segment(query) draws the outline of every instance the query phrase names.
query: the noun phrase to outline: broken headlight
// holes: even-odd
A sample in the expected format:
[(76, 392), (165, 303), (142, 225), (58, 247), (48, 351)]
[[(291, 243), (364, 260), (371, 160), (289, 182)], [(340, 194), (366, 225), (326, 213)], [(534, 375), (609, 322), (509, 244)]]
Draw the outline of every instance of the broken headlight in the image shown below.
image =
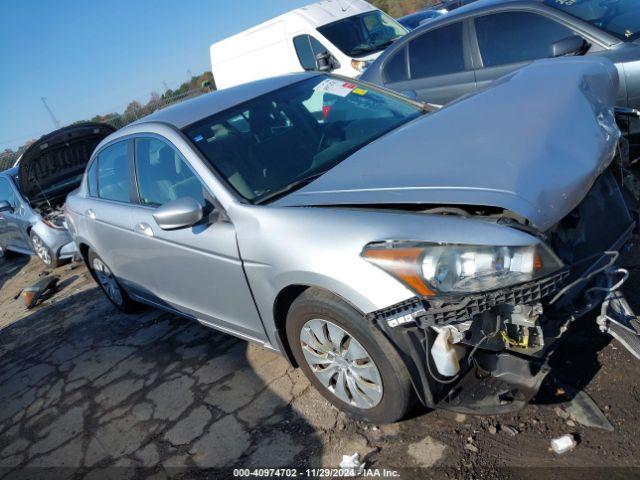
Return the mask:
[(525, 246), (503, 246), (440, 244), (413, 242), (384, 242), (367, 245), (361, 254), (364, 258), (391, 274), (420, 295), (431, 297), (442, 295), (456, 295), (478, 293), (506, 287), (530, 281), (561, 269), (563, 265), (560, 259), (541, 243)]

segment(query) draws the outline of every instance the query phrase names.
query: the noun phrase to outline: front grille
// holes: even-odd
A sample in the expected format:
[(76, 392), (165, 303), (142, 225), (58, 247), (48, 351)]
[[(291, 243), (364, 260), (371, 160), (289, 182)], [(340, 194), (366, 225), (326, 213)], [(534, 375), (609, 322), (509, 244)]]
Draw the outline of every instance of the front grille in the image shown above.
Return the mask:
[(447, 324), (453, 321), (466, 321), (498, 305), (506, 304), (510, 305), (529, 304), (535, 303), (558, 290), (569, 274), (568, 270), (558, 273), (533, 282), (480, 294), (467, 296), (459, 302), (436, 308), (428, 308), (417, 319), (423, 328), (429, 326)]
[(457, 322), (470, 320), (475, 316), (489, 310), (497, 305), (508, 304), (512, 305), (536, 303), (554, 292), (558, 291), (570, 273), (566, 270), (529, 283), (475, 295), (469, 295), (455, 302), (436, 307), (432, 306), (429, 301), (416, 297), (378, 311), (370, 313), (367, 317), (371, 320), (380, 320), (388, 322), (409, 315), (423, 328), (435, 325), (442, 325), (457, 321)]

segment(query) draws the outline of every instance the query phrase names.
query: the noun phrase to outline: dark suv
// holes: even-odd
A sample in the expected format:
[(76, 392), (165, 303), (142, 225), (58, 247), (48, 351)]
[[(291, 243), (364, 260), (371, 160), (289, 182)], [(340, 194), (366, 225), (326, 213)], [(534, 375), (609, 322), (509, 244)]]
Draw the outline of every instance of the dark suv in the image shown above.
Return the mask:
[[(555, 0), (480, 0), (435, 19), (411, 32), (391, 45), (361, 76), (362, 80), (381, 85), (431, 103), (444, 104), (479, 88), (537, 59), (570, 55), (592, 54), (605, 56), (616, 64), (620, 77), (620, 87), (617, 103), (621, 106), (640, 107), (640, 10), (637, 0), (579, 0), (563, 2)], [(631, 127), (623, 125), (629, 131), (632, 144), (640, 144), (640, 122), (633, 120)]]

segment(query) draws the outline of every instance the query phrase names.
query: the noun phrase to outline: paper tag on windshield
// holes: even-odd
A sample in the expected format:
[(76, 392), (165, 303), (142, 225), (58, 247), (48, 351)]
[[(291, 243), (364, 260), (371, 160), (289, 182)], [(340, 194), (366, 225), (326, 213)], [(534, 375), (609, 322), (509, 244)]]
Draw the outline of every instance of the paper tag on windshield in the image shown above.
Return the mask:
[(314, 87), (314, 91), (318, 92), (327, 93), (342, 97), (346, 97), (357, 86), (354, 84), (334, 79), (325, 79)]

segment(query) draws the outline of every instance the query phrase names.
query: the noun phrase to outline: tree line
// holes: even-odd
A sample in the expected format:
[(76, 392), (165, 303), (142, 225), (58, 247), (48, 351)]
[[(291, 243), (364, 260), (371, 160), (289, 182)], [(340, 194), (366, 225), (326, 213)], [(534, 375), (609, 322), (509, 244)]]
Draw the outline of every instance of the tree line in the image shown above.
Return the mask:
[[(108, 123), (116, 128), (120, 128), (163, 107), (190, 97), (215, 90), (215, 85), (212, 72), (205, 72), (199, 75), (193, 76), (189, 81), (182, 83), (176, 90), (168, 89), (162, 94), (151, 92), (148, 101), (143, 104), (136, 100), (131, 101), (121, 113), (114, 112), (105, 114), (99, 114), (87, 120), (80, 120), (72, 123), (76, 124), (89, 122)], [(16, 150), (6, 149), (0, 153), (0, 171), (10, 168), (34, 140), (31, 140)]]

